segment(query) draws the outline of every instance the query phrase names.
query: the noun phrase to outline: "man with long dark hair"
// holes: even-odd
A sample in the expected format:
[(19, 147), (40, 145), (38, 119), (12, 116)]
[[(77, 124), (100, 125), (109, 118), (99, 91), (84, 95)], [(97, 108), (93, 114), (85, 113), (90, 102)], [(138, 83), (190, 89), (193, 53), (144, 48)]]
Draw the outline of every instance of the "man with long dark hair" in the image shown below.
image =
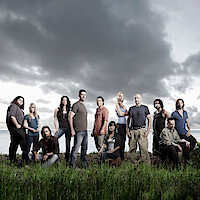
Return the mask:
[[(194, 148), (196, 143), (196, 139), (190, 134), (190, 128), (189, 124), (187, 111), (184, 110), (184, 103), (183, 99), (178, 99), (176, 102), (176, 109), (171, 115), (175, 120), (175, 127), (181, 139), (184, 139), (190, 142), (190, 150), (191, 152)], [(187, 131), (186, 126), (186, 124), (188, 129)]]
[(26, 133), (24, 127), (23, 129), (24, 115), (24, 111), (23, 113), (24, 107), (24, 98), (21, 96), (17, 96), (11, 103), (9, 107), (8, 107), (6, 119), (7, 126), (10, 133), (11, 143), (10, 141), (9, 154), (9, 158), (11, 162), (11, 163), (15, 163), (17, 161), (16, 158), (16, 154), (18, 146), (19, 145), (20, 145), (22, 152), (22, 160), (26, 162), (27, 165), (28, 161), (27, 146), (26, 139)]
[(163, 128), (165, 128), (165, 124), (166, 118), (169, 118), (170, 116), (167, 111), (163, 109), (164, 106), (162, 101), (161, 99), (158, 99), (154, 100), (154, 106), (156, 109), (155, 113), (154, 111), (153, 122), (153, 153), (155, 156), (158, 152), (159, 154), (159, 146), (160, 134)]

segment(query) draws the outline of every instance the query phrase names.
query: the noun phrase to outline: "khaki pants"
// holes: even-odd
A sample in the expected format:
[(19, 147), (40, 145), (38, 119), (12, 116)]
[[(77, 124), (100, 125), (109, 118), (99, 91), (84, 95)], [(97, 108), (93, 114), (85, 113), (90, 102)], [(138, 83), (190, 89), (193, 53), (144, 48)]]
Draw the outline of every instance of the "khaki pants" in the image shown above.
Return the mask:
[(142, 129), (132, 130), (130, 131), (131, 137), (131, 139), (129, 141), (129, 153), (131, 161), (135, 164), (139, 163), (138, 162), (137, 157), (137, 151), (136, 153), (137, 147), (137, 143), (138, 141), (140, 152), (141, 160), (144, 162), (149, 164), (150, 162), (150, 158), (148, 152), (148, 140), (145, 136), (146, 129), (144, 128), (140, 128)]
[(104, 136), (106, 135), (101, 135), (97, 136), (94, 136), (95, 144), (98, 151), (100, 151), (104, 143)]

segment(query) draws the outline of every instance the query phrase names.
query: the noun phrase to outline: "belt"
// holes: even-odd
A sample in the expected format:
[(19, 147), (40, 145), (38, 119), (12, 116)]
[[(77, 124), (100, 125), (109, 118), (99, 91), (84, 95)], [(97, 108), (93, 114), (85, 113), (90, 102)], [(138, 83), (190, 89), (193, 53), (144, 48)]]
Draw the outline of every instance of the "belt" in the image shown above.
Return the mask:
[(144, 126), (140, 126), (142, 127), (131, 127), (131, 130), (136, 130), (141, 129), (146, 127)]

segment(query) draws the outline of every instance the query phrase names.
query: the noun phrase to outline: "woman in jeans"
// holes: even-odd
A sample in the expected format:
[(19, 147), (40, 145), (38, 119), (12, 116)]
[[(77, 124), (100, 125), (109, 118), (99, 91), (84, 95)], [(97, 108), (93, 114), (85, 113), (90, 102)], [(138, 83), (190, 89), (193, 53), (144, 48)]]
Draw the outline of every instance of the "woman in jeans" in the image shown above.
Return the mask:
[(29, 154), (31, 146), (31, 144), (33, 144), (33, 148), (32, 151), (34, 149), (39, 140), (39, 115), (37, 114), (36, 105), (33, 103), (31, 103), (29, 107), (29, 114), (24, 116), (24, 128), (28, 129), (27, 138), (27, 153)]
[[(66, 142), (66, 152), (65, 156), (66, 162), (69, 162), (70, 149), (71, 133), (69, 124), (68, 119), (68, 115), (71, 107), (69, 98), (67, 96), (63, 96), (61, 99), (59, 107), (55, 109), (54, 114), (54, 123), (55, 129), (56, 131), (54, 136), (59, 139), (63, 134), (65, 134)], [(57, 125), (57, 121), (59, 123)], [(58, 129), (58, 125), (59, 124), (59, 127)]]
[[(102, 160), (103, 164), (107, 158), (116, 159), (120, 156), (120, 149), (119, 136), (116, 132), (116, 123), (113, 121), (111, 121), (108, 126), (108, 135), (105, 135), (104, 143), (100, 151), (99, 150), (100, 159), (100, 163)], [(105, 152), (104, 150), (105, 148)]]

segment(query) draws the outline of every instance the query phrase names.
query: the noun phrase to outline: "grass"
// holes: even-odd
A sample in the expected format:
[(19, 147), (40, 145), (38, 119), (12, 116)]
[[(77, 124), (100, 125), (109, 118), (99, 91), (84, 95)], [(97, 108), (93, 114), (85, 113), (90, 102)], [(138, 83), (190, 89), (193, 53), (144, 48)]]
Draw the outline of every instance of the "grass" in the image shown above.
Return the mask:
[(159, 168), (142, 165), (135, 169), (131, 163), (127, 162), (123, 162), (121, 168), (113, 167), (110, 168), (104, 164), (100, 169), (95, 163), (91, 163), (89, 168), (85, 169), (75, 168), (77, 169), (71, 169), (65, 165), (64, 161), (62, 159), (58, 164), (50, 168), (42, 168), (39, 164), (25, 168), (19, 168), (5, 165), (5, 163), (0, 163), (0, 200), (9, 199), (38, 199), (47, 200), (70, 199), (108, 199), (160, 199), (200, 199), (200, 172), (197, 167), (188, 166), (183, 168), (172, 170), (161, 167)]

